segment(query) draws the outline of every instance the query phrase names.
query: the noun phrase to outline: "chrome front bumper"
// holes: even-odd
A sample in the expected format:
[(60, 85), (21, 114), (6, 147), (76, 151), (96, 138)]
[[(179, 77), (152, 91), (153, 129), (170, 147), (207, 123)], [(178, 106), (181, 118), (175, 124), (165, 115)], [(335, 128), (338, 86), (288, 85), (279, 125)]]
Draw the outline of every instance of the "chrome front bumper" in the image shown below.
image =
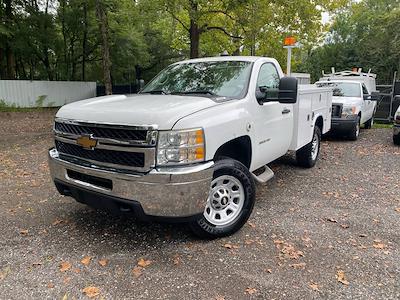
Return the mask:
[[(160, 217), (188, 217), (202, 213), (205, 207), (209, 191), (213, 173), (213, 162), (208, 162), (193, 166), (181, 167), (174, 167), (159, 169), (154, 169), (146, 174), (133, 174), (116, 172), (107, 170), (97, 169), (76, 164), (60, 159), (56, 149), (49, 150), (49, 165), (51, 174), (53, 181), (58, 182), (113, 197), (138, 202), (146, 215)], [(112, 187), (109, 189), (94, 184), (71, 178), (68, 175), (68, 170), (77, 172), (82, 174), (110, 180), (112, 181)]]

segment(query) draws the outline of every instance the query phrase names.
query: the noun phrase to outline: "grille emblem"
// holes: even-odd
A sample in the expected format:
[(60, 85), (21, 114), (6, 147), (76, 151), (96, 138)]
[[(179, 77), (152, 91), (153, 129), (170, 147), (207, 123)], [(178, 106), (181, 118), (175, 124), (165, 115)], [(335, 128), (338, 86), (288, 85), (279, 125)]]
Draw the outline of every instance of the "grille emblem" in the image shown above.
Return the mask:
[(85, 149), (90, 150), (94, 150), (94, 149), (97, 145), (97, 139), (95, 139), (94, 140), (93, 135), (83, 135), (85, 136), (80, 136), (76, 141), (77, 144)]

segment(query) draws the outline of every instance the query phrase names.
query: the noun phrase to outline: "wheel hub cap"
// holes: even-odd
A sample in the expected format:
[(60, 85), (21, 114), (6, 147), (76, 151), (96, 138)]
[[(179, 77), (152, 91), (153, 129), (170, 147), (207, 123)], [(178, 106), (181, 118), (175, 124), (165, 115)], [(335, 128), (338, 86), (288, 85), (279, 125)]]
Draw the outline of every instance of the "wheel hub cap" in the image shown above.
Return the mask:
[(235, 177), (227, 175), (223, 175), (214, 179), (211, 184), (211, 188), (204, 213), (204, 217), (213, 225), (228, 225), (234, 222), (242, 210), (245, 198), (244, 189), (240, 181)]

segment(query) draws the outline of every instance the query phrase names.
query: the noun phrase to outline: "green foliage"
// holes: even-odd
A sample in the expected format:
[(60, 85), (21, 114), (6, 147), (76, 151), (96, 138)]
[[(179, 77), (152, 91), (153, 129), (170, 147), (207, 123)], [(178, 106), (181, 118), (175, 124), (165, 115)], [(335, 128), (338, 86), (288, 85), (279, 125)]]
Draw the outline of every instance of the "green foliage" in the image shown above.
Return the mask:
[[(171, 62), (189, 57), (191, 48), (196, 40), (190, 33), (190, 28), (196, 28), (198, 35), (198, 56), (214, 56), (226, 50), (231, 54), (250, 55), (259, 55), (276, 57), (282, 65), (286, 63), (286, 53), (282, 46), (282, 39), (289, 34), (296, 36), (303, 46), (302, 50), (296, 49), (293, 54), (295, 67), (305, 68), (306, 64), (298, 65), (305, 55), (305, 51), (321, 41), (321, 33), (324, 29), (321, 23), (321, 11), (336, 11), (347, 4), (348, 0), (300, 0), (296, 1), (282, 0), (217, 0), (213, 1), (203, 0), (101, 0), (107, 15), (108, 40), (111, 64), (111, 77), (114, 84), (134, 83), (140, 78), (148, 80)], [(0, 78), (63, 80), (86, 80), (102, 82), (102, 40), (96, 10), (95, 0), (65, 0), (27, 1), (11, 0), (11, 15), (6, 16), (5, 1), (0, 2), (0, 53), (5, 53), (0, 59)], [(396, 20), (394, 15), (390, 20), (395, 26)]]
[(326, 42), (323, 46), (311, 50), (307, 58), (300, 68), (311, 73), (314, 80), (318, 79), (321, 74), (321, 70), (329, 71), (332, 66), (337, 70), (350, 69), (353, 67), (362, 67), (364, 71), (373, 70), (371, 71), (378, 74), (378, 82), (385, 83), (390, 83), (396, 70), (400, 70), (400, 53), (399, 49), (400, 41), (400, 37), (398, 33), (398, 28), (400, 28), (400, 4), (398, 0), (365, 0), (365, 1), (354, 4), (336, 16), (335, 20), (330, 29)]
[[(35, 103), (36, 105), (34, 106), (38, 107), (42, 107), (44, 106), (44, 102), (47, 98), (47, 95), (41, 95), (37, 98), (39, 99), (36, 99)], [(46, 105), (49, 106), (51, 105)]]

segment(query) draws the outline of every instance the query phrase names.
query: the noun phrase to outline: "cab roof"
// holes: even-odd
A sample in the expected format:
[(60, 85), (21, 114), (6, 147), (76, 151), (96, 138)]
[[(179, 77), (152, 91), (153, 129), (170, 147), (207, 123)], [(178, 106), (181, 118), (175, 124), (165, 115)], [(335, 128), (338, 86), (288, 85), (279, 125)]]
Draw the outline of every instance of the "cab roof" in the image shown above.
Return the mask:
[(207, 62), (228, 61), (238, 61), (255, 62), (259, 60), (267, 61), (272, 62), (276, 62), (276, 60), (272, 58), (257, 56), (217, 56), (215, 57), (208, 57), (192, 59), (181, 61), (174, 64), (178, 64), (188, 63)]

